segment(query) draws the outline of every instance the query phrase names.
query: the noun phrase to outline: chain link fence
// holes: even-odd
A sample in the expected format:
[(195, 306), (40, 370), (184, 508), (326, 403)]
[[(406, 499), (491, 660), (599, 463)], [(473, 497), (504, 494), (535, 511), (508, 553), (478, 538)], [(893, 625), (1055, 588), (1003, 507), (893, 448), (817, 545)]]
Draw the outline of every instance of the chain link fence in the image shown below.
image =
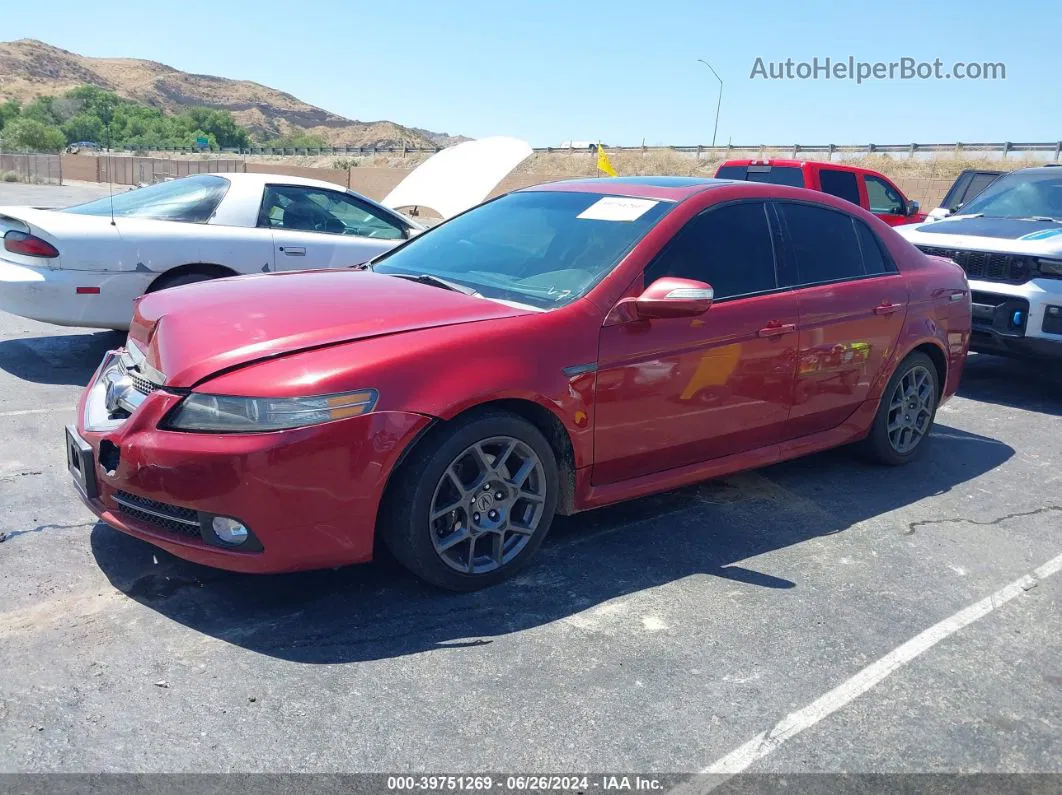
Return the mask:
[(0, 156), (0, 180), (7, 182), (25, 182), (37, 184), (62, 184), (62, 168), (61, 159), (58, 154), (32, 154), (4, 153)]

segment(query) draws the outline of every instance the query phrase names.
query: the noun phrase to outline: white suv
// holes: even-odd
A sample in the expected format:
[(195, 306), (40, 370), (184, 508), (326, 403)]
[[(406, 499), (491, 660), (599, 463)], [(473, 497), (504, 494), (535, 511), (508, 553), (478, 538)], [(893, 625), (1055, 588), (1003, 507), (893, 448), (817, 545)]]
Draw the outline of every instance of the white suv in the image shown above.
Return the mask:
[(896, 231), (925, 253), (952, 258), (967, 272), (972, 294), (973, 330), (970, 347), (977, 352), (1037, 358), (1062, 358), (1062, 166), (1021, 169), (999, 178), (955, 215), (936, 222), (896, 227)]

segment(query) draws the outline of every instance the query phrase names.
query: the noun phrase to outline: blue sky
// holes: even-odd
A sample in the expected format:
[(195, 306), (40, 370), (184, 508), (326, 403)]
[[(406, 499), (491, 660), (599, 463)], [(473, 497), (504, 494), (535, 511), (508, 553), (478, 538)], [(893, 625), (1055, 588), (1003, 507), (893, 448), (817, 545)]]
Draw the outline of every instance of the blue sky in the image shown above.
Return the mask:
[[(544, 147), (569, 139), (599, 139), (612, 144), (710, 144), (719, 84), (697, 58), (710, 61), (725, 82), (717, 140), (737, 144), (1046, 141), (1062, 138), (1062, 106), (1054, 89), (1058, 49), (1056, 3), (1010, 0), (1005, 7), (979, 0), (955, 3), (907, 2), (892, 3), (784, 2), (732, 3), (626, 0), (598, 3), (460, 0), (453, 2), (330, 0), (301, 4), (248, 0), (154, 4), (116, 0), (50, 0), (47, 14), (5, 16), (3, 39), (34, 38), (87, 55), (150, 58), (187, 71), (258, 81), (343, 115), (362, 120), (388, 119), (408, 125), (473, 136), (510, 133)], [(954, 62), (1004, 62), (1007, 79), (994, 81), (925, 80), (856, 82), (832, 79), (775, 81), (749, 78), (756, 59), (808, 61), (815, 57), (863, 61), (942, 60), (946, 72)]]

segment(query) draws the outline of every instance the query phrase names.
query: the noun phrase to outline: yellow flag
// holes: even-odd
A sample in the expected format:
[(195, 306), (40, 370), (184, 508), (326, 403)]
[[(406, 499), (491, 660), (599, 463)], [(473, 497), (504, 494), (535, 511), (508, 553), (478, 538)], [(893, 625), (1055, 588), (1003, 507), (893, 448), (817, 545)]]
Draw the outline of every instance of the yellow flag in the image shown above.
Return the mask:
[(613, 177), (618, 177), (617, 173), (611, 164), (603, 147), (599, 143), (597, 147), (597, 169)]

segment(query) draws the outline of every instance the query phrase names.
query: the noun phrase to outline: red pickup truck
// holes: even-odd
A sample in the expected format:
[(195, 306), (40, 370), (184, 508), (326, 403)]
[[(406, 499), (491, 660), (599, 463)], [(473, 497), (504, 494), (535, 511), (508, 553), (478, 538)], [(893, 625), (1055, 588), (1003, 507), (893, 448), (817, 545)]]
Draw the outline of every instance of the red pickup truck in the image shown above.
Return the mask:
[(752, 181), (806, 188), (831, 194), (854, 203), (875, 214), (891, 226), (924, 222), (927, 216), (919, 210), (919, 202), (908, 199), (887, 177), (873, 170), (835, 163), (778, 159), (761, 160), (731, 160), (722, 164), (717, 171), (716, 178)]

